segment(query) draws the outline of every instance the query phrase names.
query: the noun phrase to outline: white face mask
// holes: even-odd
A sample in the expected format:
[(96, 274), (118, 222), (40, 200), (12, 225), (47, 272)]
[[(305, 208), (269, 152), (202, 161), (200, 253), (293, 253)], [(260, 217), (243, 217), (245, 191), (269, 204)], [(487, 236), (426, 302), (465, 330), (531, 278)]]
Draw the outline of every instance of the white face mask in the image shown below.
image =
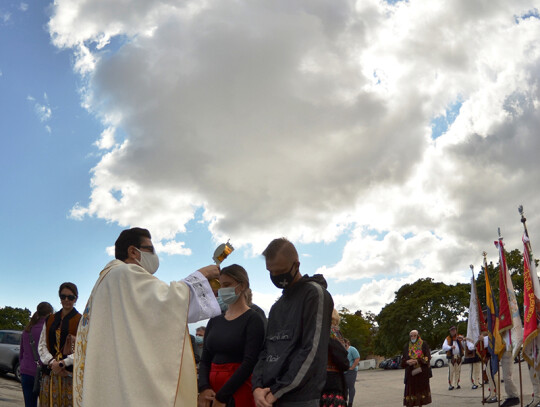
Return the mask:
[(138, 264), (148, 272), (153, 275), (157, 270), (159, 266), (159, 260), (158, 256), (154, 253), (146, 252), (140, 251), (142, 250), (137, 249), (141, 254), (141, 260), (136, 260)]

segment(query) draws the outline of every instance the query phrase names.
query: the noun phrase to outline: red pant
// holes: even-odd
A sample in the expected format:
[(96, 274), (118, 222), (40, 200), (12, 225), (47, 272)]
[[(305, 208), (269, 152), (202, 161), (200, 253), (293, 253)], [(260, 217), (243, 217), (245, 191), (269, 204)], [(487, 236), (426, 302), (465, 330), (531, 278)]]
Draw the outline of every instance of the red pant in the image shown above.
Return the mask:
[[(240, 363), (218, 364), (212, 363), (209, 375), (209, 381), (213, 390), (217, 393), (230, 378), (240, 365)], [(235, 402), (235, 406), (240, 407), (255, 407), (255, 404), (252, 392), (251, 375), (240, 387), (234, 394), (233, 397)]]

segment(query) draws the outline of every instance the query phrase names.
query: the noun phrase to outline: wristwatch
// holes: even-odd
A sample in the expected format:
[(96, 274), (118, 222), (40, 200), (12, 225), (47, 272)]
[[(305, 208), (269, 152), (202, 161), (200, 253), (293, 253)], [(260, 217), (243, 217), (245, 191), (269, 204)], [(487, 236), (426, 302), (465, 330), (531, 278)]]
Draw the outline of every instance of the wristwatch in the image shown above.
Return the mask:
[(63, 368), (65, 366), (63, 362), (61, 362), (63, 361), (59, 362), (59, 367)]

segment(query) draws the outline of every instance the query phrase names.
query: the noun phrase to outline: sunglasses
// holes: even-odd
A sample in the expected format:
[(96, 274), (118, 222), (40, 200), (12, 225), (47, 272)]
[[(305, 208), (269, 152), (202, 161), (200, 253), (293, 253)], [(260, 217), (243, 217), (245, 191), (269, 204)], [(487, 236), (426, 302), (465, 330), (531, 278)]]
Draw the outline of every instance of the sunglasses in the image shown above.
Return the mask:
[(59, 294), (61, 295), (59, 296), (61, 300), (69, 299), (67, 300), (71, 301), (74, 301), (76, 298), (76, 296), (72, 295)]

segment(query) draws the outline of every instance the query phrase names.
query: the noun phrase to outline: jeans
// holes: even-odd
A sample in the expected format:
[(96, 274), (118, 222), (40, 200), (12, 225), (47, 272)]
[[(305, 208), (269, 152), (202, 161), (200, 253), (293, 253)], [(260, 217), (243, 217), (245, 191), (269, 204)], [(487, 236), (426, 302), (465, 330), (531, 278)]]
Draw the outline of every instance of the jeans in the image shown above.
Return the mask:
[(25, 403), (25, 407), (37, 407), (38, 395), (33, 393), (34, 380), (34, 376), (29, 375), (25, 374), (21, 374), (21, 382), (24, 399)]
[(280, 400), (276, 401), (275, 406), (278, 407), (318, 407), (321, 400), (317, 399), (316, 400), (304, 401), (297, 402), (285, 401), (281, 401), (280, 403)]
[(357, 376), (357, 371), (355, 370), (347, 370), (344, 374), (348, 389), (348, 406), (352, 406), (354, 400), (355, 394), (355, 384)]

